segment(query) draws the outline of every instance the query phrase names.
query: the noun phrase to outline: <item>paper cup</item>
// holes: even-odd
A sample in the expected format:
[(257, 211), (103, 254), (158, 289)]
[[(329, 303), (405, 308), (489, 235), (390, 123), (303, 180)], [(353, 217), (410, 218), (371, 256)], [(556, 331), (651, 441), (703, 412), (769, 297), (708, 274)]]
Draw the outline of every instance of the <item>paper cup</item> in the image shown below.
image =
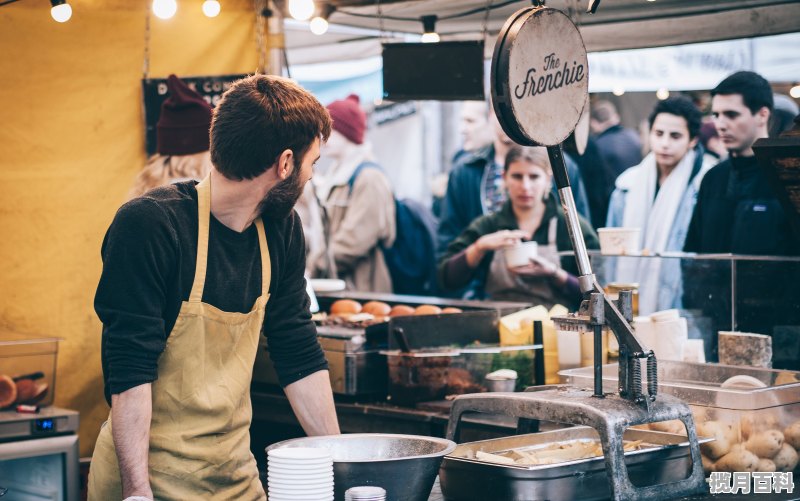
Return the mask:
[(637, 255), (641, 253), (640, 242), (640, 228), (599, 228), (598, 231), (601, 253), (605, 255)]
[(508, 267), (512, 268), (517, 267), (524, 266), (530, 263), (530, 259), (538, 256), (538, 242), (530, 241), (528, 242), (523, 242), (513, 247), (504, 249), (505, 259)]

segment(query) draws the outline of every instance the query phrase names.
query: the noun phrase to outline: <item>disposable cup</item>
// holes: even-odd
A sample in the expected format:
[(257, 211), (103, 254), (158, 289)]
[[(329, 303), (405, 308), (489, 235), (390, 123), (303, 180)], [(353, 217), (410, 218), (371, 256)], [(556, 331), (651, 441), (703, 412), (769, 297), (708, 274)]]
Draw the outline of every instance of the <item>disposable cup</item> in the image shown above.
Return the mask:
[(598, 233), (599, 237), (601, 254), (608, 255), (637, 255), (641, 253), (640, 242), (640, 228), (621, 228), (599, 228)]

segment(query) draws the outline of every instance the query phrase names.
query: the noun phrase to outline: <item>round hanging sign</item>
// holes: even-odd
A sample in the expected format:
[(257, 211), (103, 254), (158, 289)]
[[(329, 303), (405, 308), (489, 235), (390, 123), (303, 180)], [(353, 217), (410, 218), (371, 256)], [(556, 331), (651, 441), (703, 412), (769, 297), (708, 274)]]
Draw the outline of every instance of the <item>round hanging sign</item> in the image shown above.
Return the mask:
[(577, 28), (567, 15), (558, 10), (545, 7), (528, 7), (513, 14), (501, 30), (492, 60), (492, 94), (494, 108), (502, 128), (515, 142), (525, 145), (554, 146), (563, 142), (577, 126), (588, 97), (588, 59), (583, 41)]
[(570, 149), (570, 147), (576, 151), (578, 155), (583, 155), (587, 147), (590, 133), (590, 108), (589, 99), (587, 95), (587, 100), (584, 106), (583, 111), (574, 131), (565, 141), (565, 148)]

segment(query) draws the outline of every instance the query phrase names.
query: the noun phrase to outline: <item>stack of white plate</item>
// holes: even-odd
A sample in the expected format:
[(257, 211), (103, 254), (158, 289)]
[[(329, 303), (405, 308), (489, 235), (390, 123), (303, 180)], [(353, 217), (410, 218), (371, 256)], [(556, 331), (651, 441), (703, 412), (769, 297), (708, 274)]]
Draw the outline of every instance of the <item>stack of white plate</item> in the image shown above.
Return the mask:
[(334, 496), (333, 465), (332, 457), (328, 449), (314, 448), (280, 448), (268, 451), (268, 497), (270, 501), (332, 501)]

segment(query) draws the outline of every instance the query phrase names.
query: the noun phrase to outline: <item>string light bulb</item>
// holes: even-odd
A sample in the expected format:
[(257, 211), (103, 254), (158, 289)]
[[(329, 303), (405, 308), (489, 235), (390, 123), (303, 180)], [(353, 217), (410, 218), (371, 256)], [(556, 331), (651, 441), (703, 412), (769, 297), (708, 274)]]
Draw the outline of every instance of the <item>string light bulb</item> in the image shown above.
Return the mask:
[(665, 100), (669, 97), (670, 93), (668, 89), (666, 88), (659, 88), (656, 92), (656, 97), (660, 100)]
[(221, 10), (221, 6), (218, 0), (205, 0), (202, 6), (202, 10), (205, 16), (212, 18), (218, 16)]
[(177, 10), (177, 4), (176, 0), (153, 0), (152, 7), (153, 14), (157, 17), (161, 19), (166, 20), (172, 18), (176, 14)]
[(621, 96), (625, 94), (625, 90), (624, 88), (620, 86), (617, 86), (612, 89), (613, 96), (614, 95), (618, 97)]
[(331, 4), (326, 4), (321, 7), (319, 15), (311, 19), (309, 27), (312, 33), (316, 35), (322, 35), (327, 32), (329, 25), (328, 19), (335, 9), (335, 6)]
[(796, 85), (795, 85), (790, 89), (789, 93), (791, 97), (796, 99), (800, 99), (800, 84)]
[(289, 0), (288, 6), (289, 14), (295, 19), (301, 21), (305, 21), (311, 18), (315, 11), (315, 5), (314, 0)]
[(72, 9), (70, 5), (64, 0), (51, 0), (51, 16), (56, 22), (63, 23), (67, 22), (71, 17), (72, 13)]
[(421, 42), (426, 43), (436, 43), (440, 41), (440, 37), (437, 32), (436, 34), (435, 25), (438, 18), (436, 15), (425, 15), (427, 16), (422, 16), (421, 20), (423, 25), (423, 34), (421, 38)]

